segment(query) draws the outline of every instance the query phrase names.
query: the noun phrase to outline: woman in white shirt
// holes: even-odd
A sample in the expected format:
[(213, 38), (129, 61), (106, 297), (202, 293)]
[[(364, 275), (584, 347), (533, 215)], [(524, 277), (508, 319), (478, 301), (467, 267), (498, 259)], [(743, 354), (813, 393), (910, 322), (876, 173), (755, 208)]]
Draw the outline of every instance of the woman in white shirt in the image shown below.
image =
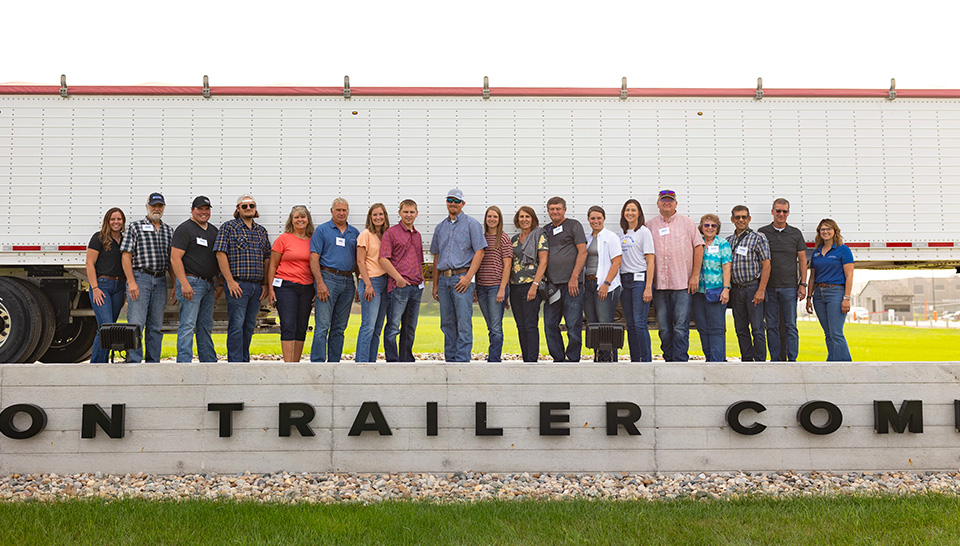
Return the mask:
[[(613, 322), (617, 304), (621, 294), (621, 282), (619, 273), (621, 264), (621, 248), (620, 239), (615, 233), (604, 227), (605, 211), (601, 206), (592, 206), (588, 211), (588, 219), (592, 231), (586, 235), (587, 247), (587, 257), (584, 269), (585, 278), (584, 287), (584, 308), (587, 323)], [(598, 353), (598, 358), (612, 356)]]
[(655, 260), (652, 232), (646, 227), (641, 205), (636, 199), (628, 199), (622, 207), (620, 223), (623, 234), (620, 241), (622, 253), (622, 264), (620, 270), (620, 277), (622, 284), (621, 306), (627, 323), (627, 337), (632, 361), (652, 362), (651, 341), (647, 325), (650, 306), (653, 296), (652, 291)]

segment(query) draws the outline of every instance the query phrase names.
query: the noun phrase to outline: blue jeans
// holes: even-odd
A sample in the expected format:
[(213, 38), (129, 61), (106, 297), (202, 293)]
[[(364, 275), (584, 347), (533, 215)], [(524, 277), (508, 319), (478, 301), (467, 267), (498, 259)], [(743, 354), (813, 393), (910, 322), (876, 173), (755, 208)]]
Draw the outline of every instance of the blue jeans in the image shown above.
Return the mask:
[(632, 362), (652, 362), (652, 356), (651, 341), (648, 328), (648, 322), (650, 302), (643, 302), (643, 293), (646, 287), (646, 273), (643, 274), (644, 280), (636, 280), (641, 274), (623, 273), (621, 279), (623, 290), (621, 296), (621, 304), (627, 326), (627, 338)]
[[(567, 282), (555, 285), (562, 296), (553, 304), (545, 304), (543, 313), (544, 319), (545, 336), (549, 352), (555, 362), (579, 362), (582, 342), (583, 299), (584, 285), (580, 283), (578, 296), (570, 296)], [(568, 343), (565, 351), (560, 331), (560, 323), (561, 317), (567, 327), (567, 333)]]
[(340, 362), (344, 343), (344, 332), (349, 320), (350, 311), (355, 297), (355, 288), (352, 276), (348, 277), (322, 270), (322, 278), (327, 287), (329, 294), (327, 301), (322, 301), (317, 297), (314, 304), (315, 328), (311, 350), (311, 362)]
[(766, 358), (766, 346), (764, 320), (764, 304), (754, 305), (752, 301), (759, 287), (759, 282), (756, 281), (740, 288), (735, 284), (731, 287), (730, 296), (732, 305), (734, 322), (737, 337), (741, 355), (741, 362), (764, 362)]
[(471, 358), (472, 344), (473, 340), (472, 333), (473, 297), (476, 286), (474, 282), (462, 293), (456, 291), (455, 286), (460, 280), (463, 274), (449, 277), (441, 275), (438, 282), (438, 295), (441, 319), (441, 329), (444, 335), (444, 343), (445, 361), (450, 362), (469, 362)]
[(103, 305), (97, 305), (94, 300), (92, 288), (90, 292), (90, 298), (97, 323), (97, 332), (94, 339), (90, 363), (107, 363), (109, 356), (109, 349), (101, 349), (100, 344), (99, 328), (104, 324), (116, 322), (125, 300), (126, 284), (125, 280), (114, 280), (103, 277), (97, 277), (97, 285), (103, 293)]
[(782, 349), (779, 324), (782, 319), (785, 326), (786, 336), (786, 356), (788, 361), (796, 361), (798, 356), (799, 338), (797, 323), (797, 301), (798, 291), (797, 287), (773, 288), (767, 287), (764, 305), (764, 310), (767, 342), (771, 361), (780, 361)]
[(275, 287), (276, 305), (280, 326), (280, 341), (305, 341), (306, 334), (309, 324), (309, 319), (316, 291), (314, 284), (303, 284), (292, 282), (288, 280), (282, 280), (281, 286)]
[(691, 294), (684, 290), (655, 290), (653, 294), (657, 316), (662, 354), (665, 362), (689, 362), (689, 326), (691, 310)]
[(138, 271), (134, 271), (134, 279), (139, 289), (139, 297), (135, 300), (131, 300), (128, 292), (127, 313), (127, 319), (128, 323), (140, 325), (144, 336), (143, 344), (141, 349), (132, 350), (128, 351), (128, 362), (159, 362), (163, 337), (161, 330), (167, 295), (166, 282), (166, 276), (157, 277)]
[(844, 287), (815, 287), (813, 294), (813, 305), (818, 319), (824, 332), (828, 354), (827, 361), (853, 361), (850, 353), (843, 332), (846, 314), (841, 311), (844, 292)]
[(726, 362), (725, 341), (725, 324), (726, 304), (718, 302), (708, 302), (704, 293), (697, 293), (692, 296), (691, 314), (700, 337), (702, 349), (707, 362)]
[[(384, 351), (387, 362), (414, 362), (414, 356), (412, 351), (418, 319), (422, 293), (423, 289), (416, 285), (408, 285), (402, 288), (396, 287), (385, 296), (388, 301), (386, 312), (386, 324), (384, 334)], [(399, 335), (399, 347), (397, 339)]]
[(193, 300), (188, 300), (183, 297), (180, 280), (176, 281), (176, 296), (180, 306), (177, 345), (177, 362), (192, 362), (193, 337), (195, 332), (199, 362), (217, 362), (217, 356), (212, 337), (214, 303), (215, 305), (215, 288), (213, 283), (196, 277), (188, 276), (188, 282), (194, 291)]
[(539, 317), (541, 300), (538, 294), (532, 301), (525, 300), (532, 283), (511, 284), (509, 294), (512, 313), (516, 321), (523, 362), (537, 362), (539, 358)]
[(230, 293), (229, 289), (225, 290), (228, 313), (227, 356), (229, 362), (250, 362), (249, 348), (256, 325), (256, 318), (260, 308), (260, 301), (263, 289), (260, 283), (238, 281), (239, 286), (242, 290), (242, 295), (238, 298), (233, 297)]
[(380, 338), (383, 328), (387, 305), (387, 296), (386, 292), (387, 274), (370, 278), (370, 283), (374, 291), (374, 298), (369, 302), (365, 300), (364, 295), (366, 285), (362, 278), (358, 279), (357, 292), (360, 298), (361, 312), (361, 324), (359, 329), (355, 357), (355, 362), (376, 362), (380, 343)]
[[(587, 323), (607, 323), (614, 322), (616, 307), (622, 291), (622, 287), (618, 286), (615, 290), (608, 291), (607, 298), (603, 300), (599, 299), (598, 291), (600, 285), (596, 279), (591, 280), (586, 280), (584, 284), (584, 311)], [(614, 356), (607, 351), (600, 351), (595, 354), (598, 361), (611, 361)]]
[(499, 285), (489, 286), (476, 285), (476, 290), (479, 307), (487, 325), (489, 334), (488, 362), (501, 362), (501, 357), (504, 338), (502, 326), (503, 316), (509, 296), (509, 284), (505, 289), (503, 302), (497, 303), (496, 299), (499, 289)]

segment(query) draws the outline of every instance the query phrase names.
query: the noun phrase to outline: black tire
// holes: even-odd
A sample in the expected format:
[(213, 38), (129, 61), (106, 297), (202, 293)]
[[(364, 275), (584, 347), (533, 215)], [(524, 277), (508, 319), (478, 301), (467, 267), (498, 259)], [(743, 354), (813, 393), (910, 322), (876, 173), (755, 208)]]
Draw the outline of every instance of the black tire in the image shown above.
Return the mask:
[(26, 301), (21, 294), (22, 287), (5, 277), (0, 277), (0, 363), (15, 363), (20, 362), (22, 358), (35, 348), (36, 339), (30, 340), (31, 329), (28, 309)]
[(35, 303), (39, 309), (41, 322), (39, 328), (39, 338), (36, 347), (32, 353), (24, 357), (23, 361), (26, 363), (34, 363), (48, 350), (52, 342), (56, 328), (56, 317), (54, 308), (48, 297), (43, 293), (39, 286), (23, 279), (11, 278), (26, 288), (23, 292), (34, 297)]
[[(21, 356), (20, 363), (29, 362), (35, 362), (35, 355), (39, 344), (43, 326), (42, 313), (39, 301), (31, 289), (28, 287), (26, 282), (14, 277), (6, 277), (13, 285), (19, 288), (18, 294), (25, 304), (25, 308), (29, 325), (29, 330), (23, 345), (30, 348)], [(29, 359), (34, 356), (34, 360)]]
[[(93, 342), (97, 332), (97, 324), (95, 316), (88, 317), (74, 317), (73, 323), (58, 324), (49, 349), (40, 357), (40, 361), (46, 363), (68, 363), (83, 362), (91, 356)], [(91, 309), (92, 305), (88, 299), (80, 296), (78, 308)]]

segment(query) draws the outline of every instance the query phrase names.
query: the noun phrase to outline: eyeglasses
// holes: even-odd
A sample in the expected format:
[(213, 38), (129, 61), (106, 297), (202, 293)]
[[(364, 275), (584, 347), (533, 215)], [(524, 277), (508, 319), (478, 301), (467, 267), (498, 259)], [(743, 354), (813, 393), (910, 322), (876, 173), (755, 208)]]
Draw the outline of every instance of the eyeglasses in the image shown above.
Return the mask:
[(776, 214), (789, 214), (790, 211), (789, 210), (785, 210), (775, 209), (774, 212)]
[(834, 231), (834, 228), (830, 227), (821, 227), (820, 229), (819, 227), (819, 232), (830, 232)]
[(458, 204), (464, 203), (463, 202), (463, 200), (453, 197), (447, 197), (446, 200), (447, 203)]
[(719, 227), (718, 224), (710, 223), (703, 223), (702, 226), (704, 228), (717, 228)]
[(240, 204), (239, 207), (244, 210), (251, 209), (256, 209), (257, 204), (253, 203), (251, 204), (243, 203), (245, 204)]
[(734, 216), (735, 221), (736, 220), (743, 220), (751, 218), (747, 215), (738, 215)]

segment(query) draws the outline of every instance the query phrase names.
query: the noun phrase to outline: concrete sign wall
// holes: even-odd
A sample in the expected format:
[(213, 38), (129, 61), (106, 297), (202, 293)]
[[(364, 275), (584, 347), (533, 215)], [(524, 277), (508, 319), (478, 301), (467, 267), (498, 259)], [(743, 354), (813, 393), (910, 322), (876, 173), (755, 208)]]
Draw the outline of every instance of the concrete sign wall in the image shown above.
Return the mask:
[(524, 471), (561, 472), (626, 471), (630, 472), (809, 470), (957, 470), (960, 461), (960, 363), (642, 364), (344, 364), (160, 364), (0, 365), (0, 473), (150, 472), (154, 473), (307, 471), (370, 472)]

